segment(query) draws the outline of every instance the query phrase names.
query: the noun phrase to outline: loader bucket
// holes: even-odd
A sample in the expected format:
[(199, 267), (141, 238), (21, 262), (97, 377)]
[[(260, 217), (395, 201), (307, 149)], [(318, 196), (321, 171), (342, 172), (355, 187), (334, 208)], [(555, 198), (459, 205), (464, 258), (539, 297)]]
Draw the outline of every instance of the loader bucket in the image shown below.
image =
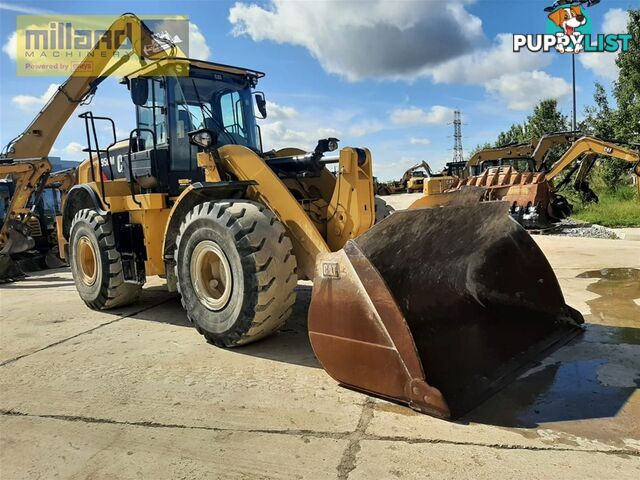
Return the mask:
[(318, 256), (309, 315), (309, 335), (315, 354), (327, 372), (342, 385), (407, 404), (416, 410), (442, 418), (457, 418), (480, 403), (556, 347), (564, 343), (581, 331), (582, 315), (566, 305), (556, 277), (544, 255), (527, 232), (508, 216), (508, 204), (502, 202), (484, 202), (473, 206), (407, 210), (394, 213), (337, 252)]

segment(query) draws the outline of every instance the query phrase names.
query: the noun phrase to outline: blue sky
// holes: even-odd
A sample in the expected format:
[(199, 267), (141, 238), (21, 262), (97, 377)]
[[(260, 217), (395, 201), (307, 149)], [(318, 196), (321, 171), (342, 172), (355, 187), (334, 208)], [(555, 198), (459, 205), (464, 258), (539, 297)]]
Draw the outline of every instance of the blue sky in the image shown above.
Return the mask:
[[(0, 2), (0, 68), (0, 141), (3, 145), (26, 127), (48, 96), (64, 77), (18, 77), (10, 39), (16, 28), (16, 15), (29, 13), (110, 14), (124, 13), (188, 15), (192, 23), (190, 56), (257, 69), (267, 73), (259, 86), (269, 101), (269, 117), (262, 125), (265, 147), (293, 146), (311, 148), (319, 137), (338, 136), (343, 146), (366, 146), (372, 150), (376, 174), (383, 179), (399, 177), (409, 165), (426, 159), (436, 170), (452, 157), (452, 109), (463, 111), (463, 145), (467, 152), (483, 141), (494, 141), (498, 133), (526, 117), (537, 99), (557, 97), (564, 113), (571, 115), (571, 57), (554, 53), (512, 53), (511, 38), (512, 33), (545, 33), (545, 0), (477, 1), (468, 0), (372, 2), (203, 1), (153, 1), (119, 2), (56, 1)], [(610, 88), (616, 73), (613, 54), (579, 54), (577, 63), (578, 117), (591, 100), (595, 80)], [(116, 120), (120, 136), (126, 136), (134, 123), (133, 110), (126, 89), (113, 79), (103, 83), (92, 104), (88, 108), (96, 114), (110, 115)], [(626, 9), (640, 6), (638, 0), (604, 0), (589, 10), (595, 32), (624, 33)], [(80, 160), (84, 134), (82, 124), (74, 117), (61, 133), (51, 155)]]

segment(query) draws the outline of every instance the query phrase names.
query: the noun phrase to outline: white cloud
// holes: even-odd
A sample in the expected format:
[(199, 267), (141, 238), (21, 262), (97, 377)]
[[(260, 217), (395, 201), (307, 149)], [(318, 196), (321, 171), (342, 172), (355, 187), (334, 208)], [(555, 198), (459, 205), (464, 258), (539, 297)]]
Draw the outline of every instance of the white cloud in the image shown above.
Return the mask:
[[(498, 33), (490, 46), (483, 32), (481, 20), (468, 12), (465, 7), (474, 0), (453, 0), (447, 3), (413, 2), (354, 1), (341, 3), (338, 16), (333, 2), (292, 2), (284, 0), (270, 0), (265, 6), (238, 2), (228, 12), (235, 36), (245, 35), (256, 41), (266, 40), (305, 47), (327, 72), (338, 74), (352, 81), (368, 78), (409, 81), (425, 78), (437, 83), (473, 85), (483, 87), (488, 93), (507, 92), (506, 104), (508, 108), (520, 107), (525, 101), (514, 99), (517, 95), (506, 83), (516, 75), (528, 79), (528, 84), (539, 83), (543, 69), (551, 64), (556, 56), (539, 54), (526, 51), (513, 52), (512, 33)], [(616, 29), (622, 22), (619, 8), (604, 21)], [(365, 135), (365, 129), (353, 125), (352, 133)], [(406, 114), (421, 117), (420, 111)], [(430, 123), (423, 120), (416, 123)], [(565, 84), (560, 80), (560, 88)]]
[(272, 0), (265, 6), (237, 2), (229, 11), (229, 20), (233, 26), (233, 34), (237, 36), (246, 35), (257, 41), (270, 40), (304, 47), (317, 59), (326, 71), (340, 75), (352, 81), (368, 78), (403, 79), (411, 80), (423, 69), (438, 65), (480, 46), (485, 40), (480, 19), (466, 11), (465, 6), (471, 0), (454, 0), (436, 5), (431, 2), (389, 2), (381, 0), (341, 2), (337, 10), (334, 2), (293, 2), (285, 0)]
[(69, 154), (74, 154), (80, 152), (82, 152), (83, 148), (84, 148), (83, 145), (77, 142), (70, 142), (64, 149), (65, 152)]
[(270, 120), (277, 120), (290, 119), (296, 117), (298, 113), (293, 107), (286, 106), (282, 106), (276, 103), (271, 101), (267, 101), (266, 106), (268, 118)]
[(211, 51), (207, 44), (206, 39), (196, 24), (189, 22), (189, 56), (192, 58), (202, 60), (209, 60)]
[(7, 38), (6, 43), (2, 47), (2, 51), (8, 55), (12, 60), (16, 60), (17, 52), (17, 31), (13, 31)]
[(375, 121), (365, 121), (353, 125), (349, 130), (349, 134), (354, 137), (360, 137), (374, 133), (384, 130), (388, 126), (381, 122)]
[(620, 34), (628, 32), (628, 27), (629, 15), (628, 11), (618, 8), (612, 8), (605, 13), (602, 28), (602, 32), (606, 34)]
[(512, 110), (529, 110), (541, 100), (551, 98), (559, 98), (569, 94), (572, 90), (570, 84), (562, 78), (552, 76), (542, 71), (535, 71), (531, 72), (524, 72), (504, 75), (496, 79), (487, 82), (486, 87), (489, 92), (501, 98), (504, 103)]
[(319, 139), (330, 137), (339, 137), (340, 133), (338, 130), (331, 128), (312, 126), (311, 125), (300, 129), (291, 129), (285, 126), (282, 121), (276, 121), (271, 123), (261, 124), (261, 130), (264, 150), (279, 149), (287, 147), (295, 147), (309, 150), (315, 147)]
[(447, 107), (437, 105), (430, 108), (430, 110), (426, 111), (418, 107), (413, 106), (405, 109), (398, 109), (392, 112), (390, 118), (392, 123), (396, 125), (409, 125), (432, 124), (447, 124), (453, 120), (454, 110)]
[(47, 10), (20, 5), (4, 2), (0, 2), (0, 10), (5, 10), (23, 14), (42, 15), (47, 15), (53, 12)]
[(513, 34), (501, 33), (495, 37), (492, 47), (472, 52), (466, 55), (442, 64), (432, 69), (422, 71), (422, 75), (431, 77), (437, 83), (483, 84), (489, 81), (498, 78), (506, 72), (513, 73), (535, 70), (548, 66), (553, 61), (553, 56), (530, 52), (523, 50), (519, 52), (513, 52)]
[(53, 148), (51, 153), (55, 150), (62, 159), (65, 160), (81, 161), (87, 159), (87, 153), (82, 151), (84, 147), (83, 145), (74, 141), (72, 141), (65, 146)]
[(60, 84), (50, 84), (46, 91), (41, 96), (25, 95), (15, 95), (11, 100), (21, 110), (29, 112), (39, 109), (44, 106), (49, 99), (55, 94)]
[[(619, 69), (616, 64), (618, 53), (604, 52), (583, 52), (578, 55), (578, 58), (583, 67), (588, 69), (598, 76), (610, 80), (618, 79)], [(605, 34), (616, 34), (627, 33), (629, 16), (627, 11), (618, 8), (608, 9), (604, 16), (602, 31)]]
[(430, 139), (426, 138), (421, 138), (411, 137), (410, 140), (410, 144), (415, 145), (429, 145), (432, 143)]

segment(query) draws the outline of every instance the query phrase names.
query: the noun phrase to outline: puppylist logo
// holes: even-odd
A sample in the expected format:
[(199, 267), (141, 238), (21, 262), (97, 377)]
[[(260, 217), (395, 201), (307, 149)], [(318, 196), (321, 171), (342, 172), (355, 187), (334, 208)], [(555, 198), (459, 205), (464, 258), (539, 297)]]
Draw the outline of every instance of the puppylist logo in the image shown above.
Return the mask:
[(550, 6), (543, 9), (547, 13), (546, 34), (513, 34), (513, 52), (519, 52), (524, 49), (534, 52), (548, 52), (554, 50), (560, 53), (609, 52), (628, 51), (631, 34), (593, 34), (589, 8), (601, 2), (599, 0), (557, 0)]

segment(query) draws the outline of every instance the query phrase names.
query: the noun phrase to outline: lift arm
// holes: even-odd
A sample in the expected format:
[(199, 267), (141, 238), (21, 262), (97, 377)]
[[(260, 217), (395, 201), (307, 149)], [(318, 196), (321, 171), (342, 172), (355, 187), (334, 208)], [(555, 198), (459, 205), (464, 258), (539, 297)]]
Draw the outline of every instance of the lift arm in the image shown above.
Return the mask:
[(538, 142), (531, 156), (534, 159), (536, 171), (542, 171), (544, 166), (544, 162), (549, 151), (554, 147), (562, 145), (568, 145), (572, 143), (578, 134), (578, 132), (570, 131), (572, 132), (557, 132), (544, 135)]

